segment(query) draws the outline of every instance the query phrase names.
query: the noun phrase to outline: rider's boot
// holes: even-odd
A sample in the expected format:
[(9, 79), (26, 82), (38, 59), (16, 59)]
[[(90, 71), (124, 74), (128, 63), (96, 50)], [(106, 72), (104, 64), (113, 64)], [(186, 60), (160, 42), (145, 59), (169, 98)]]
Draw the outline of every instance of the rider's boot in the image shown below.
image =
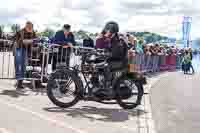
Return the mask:
[(112, 91), (112, 73), (110, 73), (110, 71), (108, 70), (110, 70), (108, 66), (105, 70), (105, 76), (104, 74), (105, 80), (105, 84), (104, 89), (106, 97), (107, 96), (112, 96), (113, 92)]

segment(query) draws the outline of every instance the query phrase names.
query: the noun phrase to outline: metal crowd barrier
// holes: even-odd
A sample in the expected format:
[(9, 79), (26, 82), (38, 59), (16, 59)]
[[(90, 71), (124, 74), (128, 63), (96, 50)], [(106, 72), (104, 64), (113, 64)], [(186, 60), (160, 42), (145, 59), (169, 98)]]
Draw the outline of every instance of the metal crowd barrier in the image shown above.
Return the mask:
[[(46, 67), (48, 58), (48, 48), (47, 48), (42, 44), (35, 44), (30, 46), (32, 47), (24, 47), (23, 49), (19, 48), (16, 48), (16, 44), (12, 41), (8, 40), (1, 40), (0, 38), (0, 79), (10, 79), (25, 80), (34, 81), (39, 80), (44, 81), (44, 78), (47, 77), (47, 71)], [(35, 85), (33, 81), (33, 89)]]
[[(16, 49), (13, 51), (11, 47), (12, 43), (11, 41), (0, 41), (0, 49), (1, 47), (0, 56), (0, 79), (22, 79), (34, 81), (39, 80), (43, 82), (47, 81), (48, 75), (60, 67), (72, 66), (76, 65), (80, 65), (81, 61), (80, 55), (76, 53), (78, 49), (92, 50), (94, 48), (75, 47), (71, 48), (67, 46), (61, 46), (57, 44), (35, 44), (31, 46), (31, 48), (27, 47), (23, 49), (25, 50)], [(129, 54), (129, 72), (141, 72), (146, 73), (150, 72), (171, 71), (181, 68), (181, 62), (182, 58), (181, 55), (172, 55), (168, 56), (164, 55), (157, 56), (145, 55), (139, 55)], [(18, 64), (22, 64), (21, 66)]]
[[(14, 75), (17, 80), (26, 80), (31, 81), (33, 86), (31, 87), (35, 88), (35, 81), (41, 81), (43, 82), (45, 78), (46, 75), (47, 77), (48, 53), (48, 48), (44, 47), (46, 46), (42, 44), (37, 43), (39, 44), (30, 45), (26, 45), (26, 47), (20, 48), (15, 48), (14, 51), (15, 51), (14, 53), (15, 75)], [(47, 78), (46, 79), (47, 81)]]
[[(75, 47), (72, 49), (67, 46), (61, 46), (57, 44), (41, 44), (41, 43), (29, 45), (32, 47), (24, 47), (23, 49), (19, 48), (15, 48), (16, 44), (13, 44), (12, 41), (6, 40), (0, 40), (0, 79), (8, 79), (29, 80), (39, 80), (43, 81), (47, 79), (49, 74), (50, 74), (58, 68), (60, 67), (67, 66), (73, 66), (81, 63), (80, 56), (81, 55), (75, 54), (77, 48), (78, 49), (82, 48), (84, 47)], [(90, 50), (93, 48), (85, 48), (84, 49)]]
[(14, 74), (15, 76), (15, 71), (14, 66), (15, 66), (13, 53), (12, 50), (12, 42), (8, 40), (0, 39), (0, 79), (13, 79), (15, 78)]
[(138, 55), (129, 55), (129, 71), (132, 72), (140, 72), (144, 73), (155, 72), (170, 71), (174, 71), (178, 69), (181, 69), (181, 66), (182, 56), (178, 54), (179, 55), (158, 55), (154, 56), (148, 55), (140, 55), (136, 54)]
[[(40, 80), (43, 82), (45, 82), (48, 78), (48, 77), (52, 72), (61, 67), (71, 67), (75, 65), (77, 65), (81, 63), (80, 56), (76, 54), (75, 56), (75, 53), (77, 48), (75, 46), (73, 49), (67, 46), (63, 46), (56, 44), (35, 44), (34, 46), (33, 44), (31, 50), (28, 50), (28, 48), (26, 48), (25, 61), (25, 69), (22, 76), (22, 79), (29, 80)], [(16, 69), (16, 76), (18, 73), (21, 74), (20, 70)], [(79, 49), (81, 48), (79, 47), (78, 47)], [(14, 55), (17, 56), (17, 55), (18, 54)], [(24, 63), (19, 63), (22, 64)]]

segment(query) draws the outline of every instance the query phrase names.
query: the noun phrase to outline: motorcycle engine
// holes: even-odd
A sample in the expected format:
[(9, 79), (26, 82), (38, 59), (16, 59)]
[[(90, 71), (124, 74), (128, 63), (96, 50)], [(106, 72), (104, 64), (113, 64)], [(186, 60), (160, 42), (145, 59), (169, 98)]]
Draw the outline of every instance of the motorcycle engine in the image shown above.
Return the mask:
[(123, 87), (120, 87), (120, 95), (122, 99), (127, 99), (131, 97), (132, 95), (132, 91), (129, 87), (125, 86), (121, 86)]

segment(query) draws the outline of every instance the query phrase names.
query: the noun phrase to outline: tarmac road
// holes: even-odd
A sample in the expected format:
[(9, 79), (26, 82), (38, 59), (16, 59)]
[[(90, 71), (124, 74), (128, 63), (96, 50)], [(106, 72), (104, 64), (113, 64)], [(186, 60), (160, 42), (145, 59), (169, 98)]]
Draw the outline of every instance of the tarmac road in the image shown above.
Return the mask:
[(160, 79), (160, 81), (155, 84), (151, 90), (151, 101), (152, 105), (153, 117), (155, 121), (155, 125), (158, 132), (159, 133), (198, 133), (200, 129), (200, 103), (199, 105), (200, 97), (200, 74), (190, 75), (184, 75), (184, 74), (180, 72), (176, 72), (174, 73), (170, 73), (167, 77)]

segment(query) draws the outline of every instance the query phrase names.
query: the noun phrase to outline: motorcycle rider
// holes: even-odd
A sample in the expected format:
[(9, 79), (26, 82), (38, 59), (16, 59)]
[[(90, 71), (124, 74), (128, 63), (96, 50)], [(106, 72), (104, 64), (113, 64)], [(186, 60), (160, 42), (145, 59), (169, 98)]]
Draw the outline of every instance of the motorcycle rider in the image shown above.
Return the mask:
[(109, 59), (107, 60), (108, 64), (105, 69), (105, 74), (104, 76), (107, 83), (105, 87), (104, 88), (104, 93), (102, 94), (109, 95), (112, 93), (112, 89), (110, 89), (111, 82), (112, 78), (112, 71), (119, 71), (123, 69), (127, 69), (128, 67), (128, 46), (125, 41), (121, 38), (120, 38), (118, 33), (119, 31), (119, 27), (117, 23), (113, 21), (109, 21), (111, 22), (106, 23), (105, 27), (104, 27), (100, 36), (96, 41), (96, 48), (103, 49), (105, 49), (109, 51), (111, 55)]

